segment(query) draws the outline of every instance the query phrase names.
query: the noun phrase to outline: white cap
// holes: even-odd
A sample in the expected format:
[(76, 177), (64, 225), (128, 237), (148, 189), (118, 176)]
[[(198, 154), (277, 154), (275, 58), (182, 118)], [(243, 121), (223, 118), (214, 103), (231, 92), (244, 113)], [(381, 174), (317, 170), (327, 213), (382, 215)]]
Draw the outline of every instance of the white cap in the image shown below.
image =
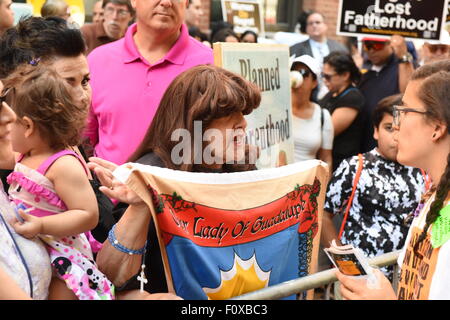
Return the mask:
[(443, 29), (441, 32), (440, 40), (426, 40), (427, 43), (435, 45), (436, 44), (450, 45), (450, 36), (448, 31)]
[(321, 70), (320, 63), (314, 58), (308, 55), (301, 55), (303, 56), (296, 57), (292, 56), (290, 57), (291, 63), (291, 69), (295, 62), (297, 62), (301, 63), (307, 66), (316, 76), (318, 79), (320, 76)]

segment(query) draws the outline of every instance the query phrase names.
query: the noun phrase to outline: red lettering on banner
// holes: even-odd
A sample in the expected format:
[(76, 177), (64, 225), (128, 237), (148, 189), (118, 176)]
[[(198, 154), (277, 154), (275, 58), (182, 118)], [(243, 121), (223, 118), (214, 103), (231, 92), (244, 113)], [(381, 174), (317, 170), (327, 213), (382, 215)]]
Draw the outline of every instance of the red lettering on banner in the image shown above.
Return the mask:
[[(312, 230), (312, 238), (316, 235), (318, 227), (318, 210), (317, 199), (320, 189), (320, 182), (316, 179), (313, 185), (298, 186), (285, 196), (270, 203), (253, 208), (236, 211), (209, 207), (183, 200), (180, 195), (159, 195), (159, 206), (160, 210), (157, 216), (159, 228), (166, 234), (188, 238), (196, 244), (202, 246), (226, 246), (253, 241), (266, 237), (298, 224), (298, 232), (303, 233)], [(172, 237), (165, 236), (164, 240), (169, 241)]]

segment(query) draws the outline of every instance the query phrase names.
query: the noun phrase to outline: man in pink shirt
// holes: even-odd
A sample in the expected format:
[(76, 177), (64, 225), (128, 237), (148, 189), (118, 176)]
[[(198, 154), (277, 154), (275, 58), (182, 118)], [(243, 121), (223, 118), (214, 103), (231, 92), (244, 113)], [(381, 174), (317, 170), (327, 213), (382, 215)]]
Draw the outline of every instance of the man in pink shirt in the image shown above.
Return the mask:
[(139, 145), (151, 122), (166, 88), (177, 75), (196, 65), (213, 63), (212, 50), (189, 36), (187, 28), (183, 23), (188, 0), (130, 0), (136, 11), (136, 24), (131, 25), (122, 39), (97, 48), (88, 56), (89, 65), (91, 74), (92, 102), (86, 133), (94, 149), (94, 155), (119, 164), (123, 164)]

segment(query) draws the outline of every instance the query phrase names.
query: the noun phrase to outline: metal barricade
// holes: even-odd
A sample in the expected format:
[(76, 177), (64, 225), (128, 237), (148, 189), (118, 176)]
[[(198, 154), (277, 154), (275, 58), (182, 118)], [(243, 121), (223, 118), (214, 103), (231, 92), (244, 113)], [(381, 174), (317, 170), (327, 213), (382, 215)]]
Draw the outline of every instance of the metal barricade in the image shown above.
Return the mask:
[[(242, 295), (234, 297), (230, 300), (274, 300), (279, 299), (312, 289), (314, 289), (337, 281), (335, 274), (335, 268), (323, 271), (300, 278), (288, 281), (269, 287)], [(398, 277), (398, 268), (396, 264), (400, 251), (396, 251), (384, 254), (368, 260), (370, 265), (376, 267), (382, 267), (394, 264), (394, 279), (393, 283), (394, 291), (397, 287)]]

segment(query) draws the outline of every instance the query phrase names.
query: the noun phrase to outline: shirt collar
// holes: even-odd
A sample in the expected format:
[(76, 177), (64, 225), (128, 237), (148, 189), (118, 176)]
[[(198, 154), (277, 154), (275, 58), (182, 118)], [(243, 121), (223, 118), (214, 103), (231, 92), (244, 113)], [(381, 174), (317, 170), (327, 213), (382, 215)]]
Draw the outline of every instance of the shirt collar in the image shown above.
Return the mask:
[[(185, 60), (187, 53), (185, 49), (189, 40), (188, 30), (185, 24), (182, 24), (181, 29), (180, 35), (176, 42), (165, 56), (159, 63), (164, 62), (162, 61), (167, 60), (174, 64), (183, 64)], [(130, 63), (134, 61), (139, 60), (146, 61), (139, 52), (135, 43), (133, 37), (137, 30), (137, 24), (135, 23), (128, 28), (126, 33), (124, 37), (124, 49), (123, 63)]]
[(315, 47), (322, 47), (327, 45), (327, 41), (321, 42), (316, 41), (310, 38), (310, 40), (309, 38), (311, 44)]

